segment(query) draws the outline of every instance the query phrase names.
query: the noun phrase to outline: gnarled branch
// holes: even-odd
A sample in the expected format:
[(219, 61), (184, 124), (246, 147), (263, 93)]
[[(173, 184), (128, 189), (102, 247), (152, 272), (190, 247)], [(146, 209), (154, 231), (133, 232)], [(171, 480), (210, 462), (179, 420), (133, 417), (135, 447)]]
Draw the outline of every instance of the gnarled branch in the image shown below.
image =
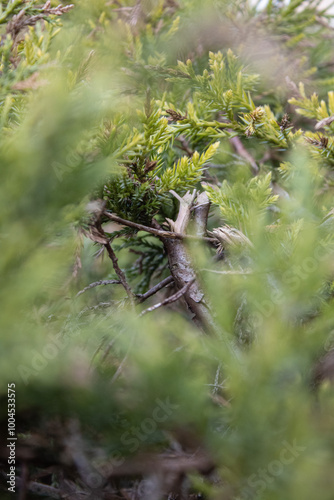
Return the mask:
[[(204, 299), (204, 294), (200, 287), (190, 256), (183, 239), (171, 239), (161, 236), (168, 258), (170, 270), (178, 290), (185, 289), (184, 297), (190, 310), (193, 314), (193, 320), (201, 329), (207, 332), (214, 328), (214, 322), (209, 308)], [(199, 231), (203, 232), (206, 223), (206, 219), (208, 212), (208, 206), (204, 210), (204, 205), (209, 204), (209, 201), (204, 199), (201, 195), (197, 198), (199, 203), (193, 207), (194, 200), (196, 196), (196, 190), (192, 194), (188, 192), (184, 195), (180, 204), (179, 213), (176, 221), (169, 221), (174, 231), (185, 237), (192, 210), (194, 211), (194, 220), (200, 227)], [(156, 229), (161, 229), (158, 223), (153, 219), (152, 223)]]

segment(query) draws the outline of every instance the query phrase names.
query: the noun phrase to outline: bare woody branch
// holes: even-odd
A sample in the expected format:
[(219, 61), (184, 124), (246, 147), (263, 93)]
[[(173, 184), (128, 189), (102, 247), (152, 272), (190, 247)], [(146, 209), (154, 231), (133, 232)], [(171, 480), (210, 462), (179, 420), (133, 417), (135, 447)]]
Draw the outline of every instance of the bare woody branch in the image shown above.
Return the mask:
[(121, 268), (119, 267), (118, 263), (118, 259), (116, 255), (109, 242), (105, 243), (107, 244), (104, 244), (105, 247), (109, 256), (112, 261), (114, 269), (129, 298), (132, 305), (134, 305), (135, 297), (135, 296), (127, 282), (125, 275)]
[(126, 278), (124, 273), (118, 264), (118, 259), (113, 249), (112, 248), (109, 240), (105, 234), (101, 226), (100, 218), (100, 214), (97, 214), (96, 217), (95, 225), (90, 225), (88, 232), (86, 229), (84, 232), (87, 236), (94, 241), (104, 245), (107, 251), (108, 255), (112, 262), (114, 270), (126, 292), (131, 303), (133, 307), (135, 303), (135, 295), (127, 282)]
[(177, 292), (171, 296), (167, 298), (161, 302), (154, 305), (141, 312), (140, 316), (142, 316), (149, 312), (151, 312), (163, 306), (167, 305), (176, 301), (180, 299), (188, 290), (192, 284), (193, 284), (194, 280), (192, 280), (183, 287)]
[[(22, 9), (15, 15), (14, 15), (10, 22), (8, 22), (6, 29), (7, 33), (11, 33), (14, 37), (21, 31), (28, 26), (34, 26), (37, 22), (41, 20), (45, 20), (47, 16), (61, 16), (66, 13), (73, 9), (74, 3), (63, 7), (60, 3), (57, 7), (51, 7), (51, 2), (47, 1), (44, 6), (39, 8), (39, 13), (31, 16), (27, 15), (26, 7)], [(15, 8), (18, 4), (13, 2), (12, 5), (9, 5), (4, 13), (0, 17), (0, 25), (7, 21), (9, 15)]]
[[(215, 328), (212, 316), (208, 306), (205, 302), (204, 294), (198, 282), (196, 274), (188, 251), (182, 239), (172, 239), (161, 237), (168, 257), (169, 266), (176, 285), (180, 289), (184, 290), (184, 297), (189, 308), (193, 315), (193, 321), (205, 332), (211, 331)], [(206, 211), (203, 211), (201, 217), (196, 211), (196, 205), (193, 207), (196, 192), (192, 193), (188, 193), (181, 199), (178, 217), (175, 221), (169, 221), (175, 232), (179, 233), (185, 238), (187, 227), (191, 217), (192, 211), (194, 212), (195, 223), (205, 216)], [(151, 224), (155, 224), (155, 229), (161, 229), (157, 221), (153, 220)], [(203, 206), (204, 200), (198, 197), (200, 202), (198, 208)], [(189, 288), (183, 288), (191, 282)], [(201, 222), (201, 229), (199, 232), (204, 228)]]
[[(155, 227), (151, 227), (136, 223), (122, 218), (116, 215), (110, 213), (105, 210), (102, 214), (114, 222), (137, 230), (138, 231), (144, 231), (154, 235), (161, 238), (178, 239), (199, 239), (198, 236), (189, 235), (183, 234), (177, 232), (162, 230), (164, 229), (158, 228), (155, 224)], [(209, 238), (204, 236), (199, 238), (209, 242), (215, 242), (218, 241), (214, 238)]]
[(174, 282), (174, 279), (171, 275), (160, 282), (145, 293), (141, 295), (137, 295), (138, 301), (140, 303), (144, 302), (146, 300), (168, 285), (169, 284)]
[(182, 235), (179, 235), (174, 232), (166, 231), (159, 229), (153, 228), (140, 224), (130, 221), (123, 219), (117, 216), (106, 211), (102, 214), (111, 220), (115, 222), (125, 226), (130, 227), (139, 231), (143, 231), (148, 232), (156, 236), (160, 237), (178, 239), (182, 238)]
[(120, 284), (121, 284), (121, 281), (119, 280), (100, 280), (96, 282), (94, 282), (92, 283), (87, 286), (81, 290), (76, 294), (76, 297), (80, 296), (82, 294), (88, 290), (101, 285)]
[(195, 206), (193, 211), (194, 215), (195, 227), (196, 233), (198, 237), (204, 237), (207, 231), (207, 224), (210, 207), (210, 203), (207, 193), (203, 192), (198, 195)]

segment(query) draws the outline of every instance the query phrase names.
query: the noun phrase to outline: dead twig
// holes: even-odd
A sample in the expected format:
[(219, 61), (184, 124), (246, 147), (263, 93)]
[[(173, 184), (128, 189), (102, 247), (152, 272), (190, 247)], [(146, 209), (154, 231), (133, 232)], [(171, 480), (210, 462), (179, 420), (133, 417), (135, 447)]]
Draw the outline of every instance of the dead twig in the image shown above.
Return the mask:
[[(168, 239), (166, 238), (173, 239), (194, 239), (198, 240), (199, 239), (210, 242), (214, 242), (218, 241), (214, 238), (203, 237), (199, 238), (197, 237), (199, 236), (187, 235), (176, 232), (162, 230), (161, 228), (147, 226), (123, 219), (120, 217), (106, 211), (102, 214), (111, 220), (115, 222), (137, 230), (138, 231), (144, 231), (154, 235), (161, 238)], [(87, 235), (88, 237), (92, 236)]]
[(129, 23), (131, 27), (135, 27), (137, 24), (142, 14), (142, 11), (141, 0), (137, 0), (136, 4), (135, 5), (132, 9), (131, 16), (130, 14), (130, 19)]
[(76, 298), (77, 297), (85, 292), (90, 289), (101, 285), (117, 284), (121, 284), (121, 281), (119, 280), (98, 280), (100, 281), (94, 282), (92, 283), (87, 286), (81, 290), (76, 294)]
[(230, 144), (231, 143), (235, 150), (237, 154), (238, 154), (243, 158), (250, 164), (253, 175), (257, 175), (259, 172), (259, 168), (255, 160), (252, 156), (247, 150), (242, 143), (239, 137), (238, 136), (234, 136), (229, 139)]
[(105, 243), (104, 245), (111, 260), (113, 264), (113, 267), (121, 283), (125, 290), (132, 305), (134, 306), (135, 296), (131, 288), (127, 282), (125, 275), (121, 268), (119, 267), (118, 263), (118, 259), (116, 255), (109, 242)]
[[(38, 14), (31, 16), (30, 17), (26, 15), (26, 10), (22, 9), (18, 14), (13, 16), (12, 20), (7, 24), (6, 32), (12, 34), (14, 39), (22, 30), (28, 26), (34, 26), (38, 21), (46, 19), (46, 16), (61, 16), (66, 13), (73, 9), (74, 5), (72, 4), (63, 7), (60, 3), (57, 7), (51, 8), (51, 2), (47, 1)], [(2, 24), (3, 15), (0, 19), (0, 24)]]
[(194, 279), (189, 282), (177, 292), (171, 296), (167, 298), (161, 302), (150, 307), (140, 313), (140, 316), (142, 316), (149, 312), (151, 312), (163, 306), (167, 305), (176, 301), (180, 299), (188, 290), (191, 286), (195, 280)]
[(159, 237), (179, 239), (182, 238), (182, 235), (179, 235), (174, 232), (161, 230), (161, 229), (152, 228), (147, 226), (123, 219), (106, 211), (102, 214), (111, 220), (125, 226), (130, 227), (139, 231), (144, 231), (152, 234)]
[[(194, 152), (190, 147), (189, 143), (185, 138), (185, 137), (181, 135), (175, 139), (181, 145), (177, 146), (186, 153), (188, 157), (192, 157), (194, 153)], [(182, 117), (182, 119), (185, 119), (187, 117)]]
[(144, 302), (146, 300), (168, 285), (169, 284), (174, 282), (174, 278), (171, 276), (169, 276), (163, 280), (149, 290), (145, 293), (140, 295), (137, 295), (138, 301), (140, 303)]
[(93, 306), (89, 306), (85, 308), (78, 313), (78, 318), (82, 317), (84, 314), (90, 311), (95, 311), (100, 309), (104, 309), (109, 307), (115, 302), (101, 302), (98, 304)]
[(127, 294), (133, 307), (135, 303), (135, 295), (127, 282), (126, 278), (124, 273), (118, 264), (118, 259), (114, 251), (111, 246), (109, 238), (107, 237), (102, 228), (100, 219), (102, 214), (107, 213), (103, 211), (105, 204), (97, 202), (96, 207), (94, 206), (92, 211), (93, 215), (94, 213), (95, 223), (89, 226), (89, 231), (84, 231), (84, 233), (91, 239), (96, 242), (103, 244), (107, 251), (108, 255), (112, 262), (114, 270)]
[(232, 270), (220, 271), (206, 268), (202, 268), (201, 271), (211, 272), (212, 273), (226, 275), (240, 275), (253, 274), (253, 271), (251, 270)]

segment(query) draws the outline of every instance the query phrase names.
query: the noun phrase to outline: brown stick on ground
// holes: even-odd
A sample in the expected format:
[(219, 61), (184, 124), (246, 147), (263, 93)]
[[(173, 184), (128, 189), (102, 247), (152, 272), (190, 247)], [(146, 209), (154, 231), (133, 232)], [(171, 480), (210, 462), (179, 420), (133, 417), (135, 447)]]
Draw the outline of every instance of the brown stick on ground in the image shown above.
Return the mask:
[[(185, 289), (184, 297), (190, 310), (193, 314), (193, 320), (205, 333), (214, 329), (214, 322), (210, 311), (204, 299), (204, 294), (200, 287), (189, 253), (183, 240), (179, 239), (173, 239), (161, 237), (167, 254), (171, 273), (178, 290), (182, 289), (192, 282), (191, 286)], [(172, 231), (185, 235), (190, 218), (194, 200), (196, 196), (196, 190), (192, 195), (188, 191), (181, 200), (180, 205), (179, 213), (176, 221), (169, 221)], [(195, 223), (200, 227), (199, 231), (202, 233), (206, 226), (206, 220), (210, 202), (201, 195), (198, 198), (199, 203), (194, 207)], [(153, 219), (152, 224), (155, 228), (160, 229), (159, 224)]]

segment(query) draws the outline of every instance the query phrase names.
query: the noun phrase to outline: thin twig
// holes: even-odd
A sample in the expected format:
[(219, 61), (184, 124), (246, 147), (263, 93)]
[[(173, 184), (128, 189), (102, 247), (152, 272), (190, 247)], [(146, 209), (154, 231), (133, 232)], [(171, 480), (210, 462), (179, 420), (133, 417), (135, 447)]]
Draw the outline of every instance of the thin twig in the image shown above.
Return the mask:
[(215, 378), (213, 387), (212, 391), (212, 395), (213, 395), (217, 394), (219, 387), (219, 380), (221, 368), (221, 363), (219, 363), (217, 368)]
[(123, 369), (123, 367), (126, 361), (127, 361), (128, 351), (126, 354), (119, 365), (116, 371), (112, 377), (110, 381), (110, 385), (111, 384), (116, 381), (119, 377)]
[(137, 295), (138, 301), (140, 303), (144, 302), (146, 300), (150, 297), (169, 284), (173, 282), (174, 282), (174, 278), (171, 276), (169, 276), (163, 280), (149, 290), (145, 293), (140, 295)]
[(252, 156), (246, 149), (238, 136), (234, 136), (229, 139), (229, 141), (232, 145), (237, 153), (242, 157), (250, 164), (252, 171), (253, 175), (257, 175), (259, 172), (259, 168), (255, 160)]
[(129, 298), (132, 305), (134, 305), (134, 302), (135, 296), (128, 283), (127, 282), (125, 275), (121, 268), (119, 267), (118, 263), (118, 259), (109, 242), (104, 245), (113, 264), (114, 269)]
[[(116, 8), (111, 11), (114, 12), (124, 12), (126, 11), (131, 12), (133, 9), (133, 7), (118, 7), (120, 8)], [(107, 3), (106, 5), (108, 5)]]
[(321, 17), (322, 16), (316, 16), (316, 18), (315, 18), (318, 23), (324, 27), (330, 30), (333, 30), (334, 28), (331, 24), (330, 25), (326, 19)]
[(185, 151), (188, 156), (191, 157), (193, 156), (194, 152), (195, 151), (191, 150), (189, 143), (184, 136), (181, 135), (175, 139), (180, 143), (180, 146), (178, 146), (181, 150)]
[(131, 303), (133, 307), (135, 303), (135, 296), (131, 288), (127, 282), (126, 278), (124, 273), (118, 264), (118, 259), (114, 251), (111, 246), (110, 241), (106, 235), (101, 225), (100, 219), (102, 214), (107, 212), (103, 212), (104, 203), (95, 214), (95, 225), (90, 225), (89, 230), (84, 233), (94, 241), (103, 244), (107, 251), (108, 255), (112, 262), (114, 270), (126, 292)]
[(132, 337), (126, 352), (124, 357), (120, 363), (116, 371), (111, 379), (110, 384), (114, 383), (119, 377), (121, 374), (124, 366), (127, 360), (128, 356), (129, 353), (132, 348), (135, 336), (136, 335), (132, 335)]
[(230, 275), (238, 275), (253, 274), (253, 271), (251, 270), (236, 270), (220, 271), (206, 268), (202, 268), (201, 271), (205, 271), (217, 274)]
[(129, 24), (133, 27), (136, 26), (139, 20), (141, 13), (142, 13), (141, 0), (137, 0), (136, 4), (135, 5), (132, 10), (131, 17), (130, 15), (130, 20)]
[(215, 393), (211, 393), (210, 396), (212, 401), (222, 407), (231, 407), (231, 403), (220, 395)]
[(161, 230), (153, 228), (147, 226), (123, 219), (106, 211), (103, 214), (111, 220), (118, 223), (135, 229), (139, 231), (144, 231), (152, 234), (156, 236), (166, 238), (179, 239), (183, 238), (183, 236), (174, 232)]
[(114, 302), (114, 301), (112, 302), (101, 302), (98, 304), (93, 306), (89, 306), (85, 308), (78, 313), (78, 319), (86, 313), (90, 311), (99, 310), (97, 309), (107, 308), (111, 306)]
[(177, 292), (171, 296), (167, 298), (161, 302), (150, 307), (143, 311), (140, 315), (141, 316), (149, 312), (151, 312), (163, 306), (167, 305), (176, 301), (180, 299), (188, 290), (195, 280), (194, 279), (190, 281), (183, 287)]
[(121, 284), (121, 281), (117, 280), (99, 280), (99, 281), (91, 283), (83, 289), (79, 291), (76, 295), (76, 297), (77, 297), (82, 294), (86, 291), (92, 288), (102, 285), (117, 284)]

